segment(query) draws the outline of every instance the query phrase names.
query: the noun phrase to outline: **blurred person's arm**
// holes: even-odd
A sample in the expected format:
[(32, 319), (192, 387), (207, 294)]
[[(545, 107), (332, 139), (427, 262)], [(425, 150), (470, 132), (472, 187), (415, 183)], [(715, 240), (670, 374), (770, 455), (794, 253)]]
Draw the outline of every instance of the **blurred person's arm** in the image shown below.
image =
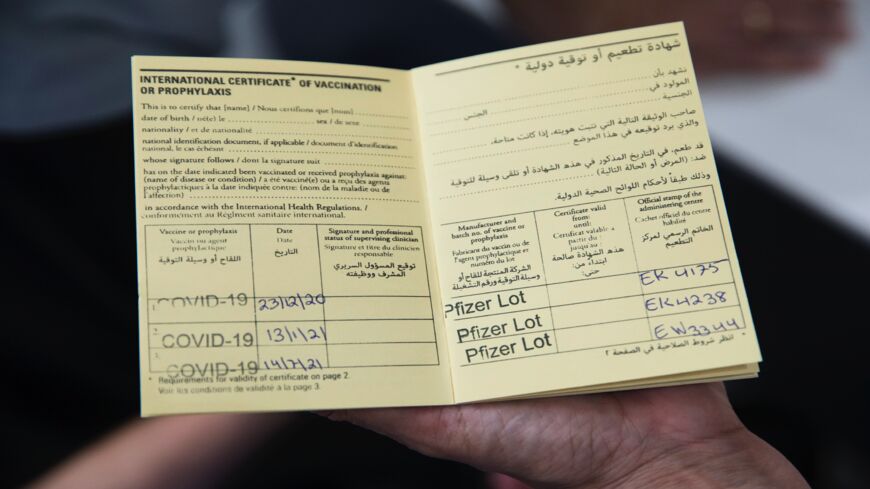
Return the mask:
[(847, 0), (611, 0), (605, 1), (583, 0), (502, 0), (513, 22), (520, 31), (535, 41), (546, 41), (675, 21), (684, 21), (698, 72), (709, 73), (741, 71), (798, 71), (816, 68), (822, 64), (829, 49), (848, 37)]
[(219, 479), (230, 471), (248, 455), (255, 447), (289, 419), (286, 414), (217, 414), (162, 417), (131, 422), (102, 440), (80, 452), (30, 485), (29, 489), (77, 488), (100, 489), (105, 488), (122, 489), (183, 489), (214, 486)]

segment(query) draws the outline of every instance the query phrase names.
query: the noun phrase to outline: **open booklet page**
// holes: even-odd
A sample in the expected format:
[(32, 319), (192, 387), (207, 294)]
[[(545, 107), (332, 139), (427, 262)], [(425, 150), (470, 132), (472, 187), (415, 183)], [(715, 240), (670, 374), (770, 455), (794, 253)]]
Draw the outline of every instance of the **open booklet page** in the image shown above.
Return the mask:
[(760, 356), (738, 266), (683, 27), (678, 23), (549, 43), (413, 69), (423, 154), (434, 230), (456, 401), (463, 402), (593, 386), (625, 386), (640, 378), (659, 384), (701, 377), (720, 378), (752, 375)]
[(391, 406), (453, 403), (453, 398), (434, 270), (431, 228), (427, 221), (410, 74), (405, 71), (315, 63), (226, 59), (137, 57), (133, 60), (142, 405), (142, 414)]

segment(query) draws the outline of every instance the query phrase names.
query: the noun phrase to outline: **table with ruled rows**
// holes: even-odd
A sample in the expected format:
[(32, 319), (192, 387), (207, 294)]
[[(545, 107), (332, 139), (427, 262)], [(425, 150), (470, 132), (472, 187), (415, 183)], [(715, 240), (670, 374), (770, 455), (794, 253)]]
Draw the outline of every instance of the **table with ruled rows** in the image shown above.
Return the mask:
[(149, 372), (183, 377), (221, 375), (231, 372), (252, 373), (262, 370), (309, 370), (390, 366), (425, 366), (440, 365), (422, 229), (413, 226), (328, 224), (190, 224), (145, 226), (146, 307)]
[(441, 239), (453, 239), (455, 249), (469, 250), (458, 254), (448, 270), (451, 294), (445, 300), (449, 340), (458, 346), (460, 367), (594, 349), (605, 349), (607, 354), (619, 354), (629, 348), (670, 340), (702, 338), (706, 341), (727, 341), (730, 335), (744, 335), (747, 327), (736, 279), (736, 265), (728, 247), (713, 187), (709, 185), (574, 204), (566, 201), (565, 206), (442, 224)]

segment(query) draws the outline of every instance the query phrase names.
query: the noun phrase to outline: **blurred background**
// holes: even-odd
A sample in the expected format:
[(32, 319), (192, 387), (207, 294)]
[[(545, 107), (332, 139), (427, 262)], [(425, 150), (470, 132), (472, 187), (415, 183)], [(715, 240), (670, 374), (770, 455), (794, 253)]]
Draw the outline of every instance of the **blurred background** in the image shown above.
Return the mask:
[[(0, 354), (6, 368), (5, 401), (0, 405), (1, 487), (16, 487), (30, 483), (137, 418), (139, 408), (132, 139), (129, 57), (134, 54), (251, 57), (338, 62), (405, 68), (531, 43), (678, 20), (685, 20), (739, 257), (765, 360), (760, 378), (728, 385), (735, 409), (750, 429), (784, 453), (816, 489), (870, 488), (870, 370), (868, 366), (870, 249), (870, 96), (870, 0), (525, 0), (211, 1), (7, 0), (0, 3), (0, 193), (6, 346)], [(494, 480), (472, 469), (423, 457), (379, 436), (308, 414), (273, 415), (267, 424), (206, 480), (172, 477), (159, 487), (271, 487), (277, 484), (317, 488), (374, 487), (488, 487)], [(189, 460), (208, 447), (193, 436)], [(182, 437), (188, 417), (165, 435)], [(119, 481), (100, 481), (107, 487), (130, 487)], [(187, 471), (181, 458), (173, 470)]]

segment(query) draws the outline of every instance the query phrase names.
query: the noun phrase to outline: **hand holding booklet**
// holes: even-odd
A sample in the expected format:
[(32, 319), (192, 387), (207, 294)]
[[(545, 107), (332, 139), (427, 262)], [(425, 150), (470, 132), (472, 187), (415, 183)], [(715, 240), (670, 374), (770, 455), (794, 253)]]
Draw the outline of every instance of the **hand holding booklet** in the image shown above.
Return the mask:
[(136, 56), (132, 63), (135, 135), (142, 415), (205, 412), (292, 410), (438, 405), (627, 389), (756, 376), (760, 355), (722, 197), (683, 25), (676, 23), (560, 41), (465, 58), (410, 70), (293, 61)]

